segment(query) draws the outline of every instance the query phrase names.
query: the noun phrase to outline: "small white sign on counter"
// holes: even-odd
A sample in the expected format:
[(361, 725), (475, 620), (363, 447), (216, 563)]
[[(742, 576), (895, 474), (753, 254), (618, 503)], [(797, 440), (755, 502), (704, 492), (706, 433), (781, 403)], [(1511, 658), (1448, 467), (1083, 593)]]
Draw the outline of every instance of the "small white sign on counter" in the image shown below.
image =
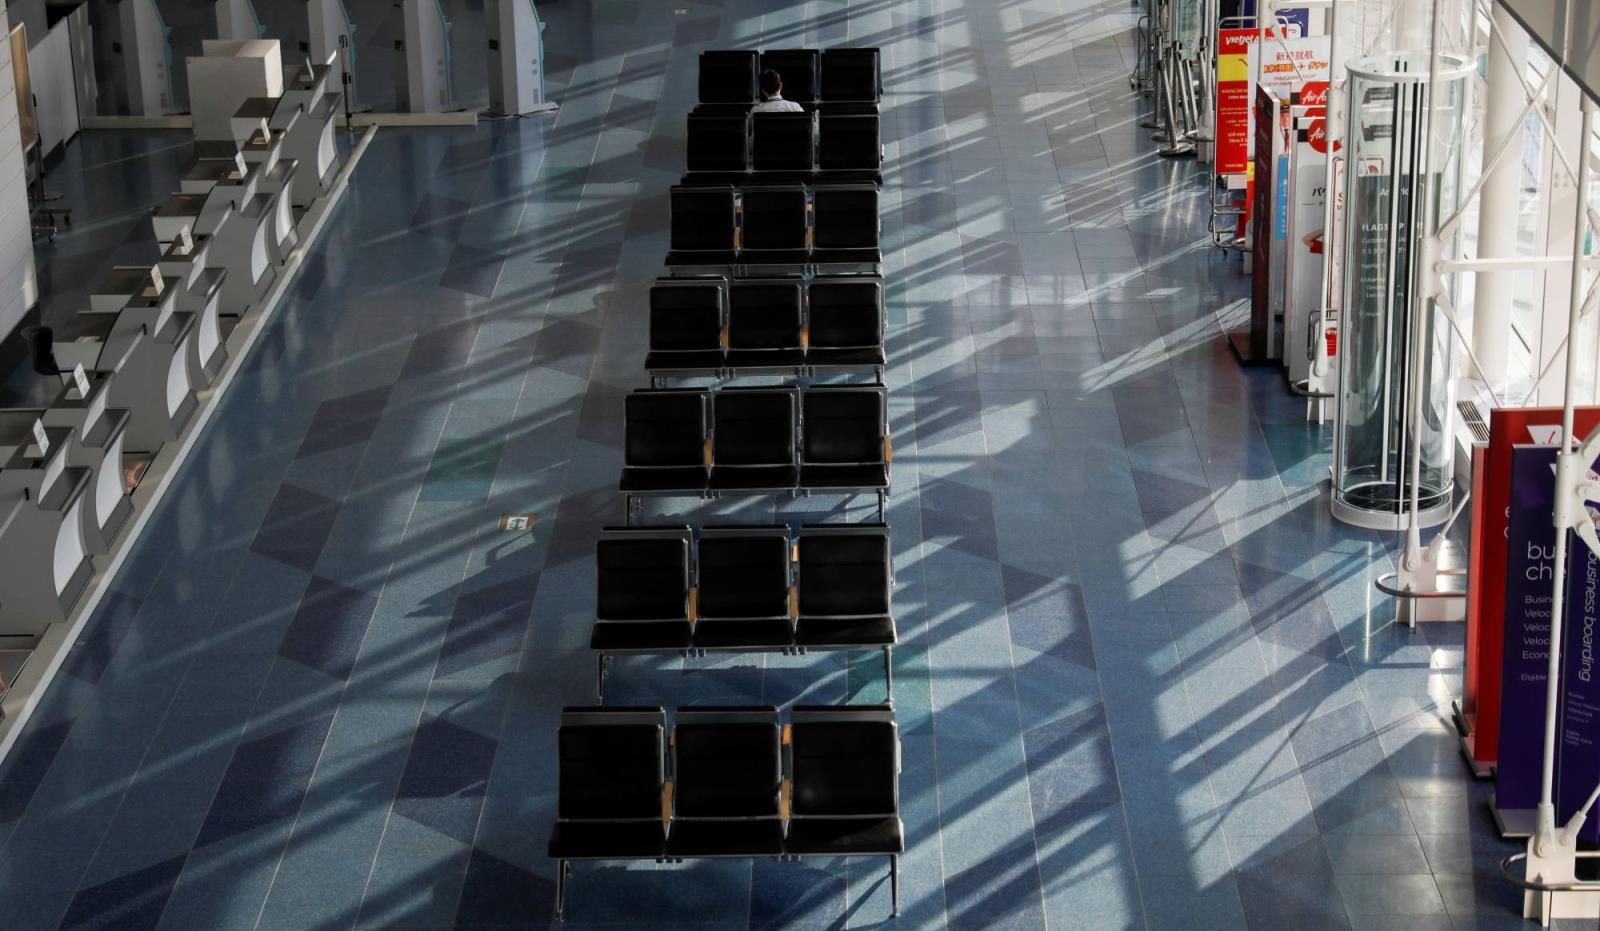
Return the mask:
[(164, 285), (163, 278), (159, 266), (152, 266), (149, 273), (150, 277), (150, 286), (153, 296), (159, 297), (163, 293)]
[(90, 393), (90, 384), (85, 370), (83, 365), (79, 363), (74, 368), (72, 372), (72, 377), (77, 390), (81, 399), (86, 399)]
[(247, 173), (247, 167), (242, 152), (236, 151), (234, 157), (235, 168), (239, 179), (243, 179)]
[(188, 224), (184, 224), (178, 231), (177, 239), (178, 249), (179, 254), (187, 254), (192, 252), (194, 244), (191, 228)]
[(40, 451), (40, 455), (43, 456), (47, 454), (49, 449), (49, 442), (45, 427), (41, 419), (36, 419), (32, 426), (32, 431), (35, 442)]

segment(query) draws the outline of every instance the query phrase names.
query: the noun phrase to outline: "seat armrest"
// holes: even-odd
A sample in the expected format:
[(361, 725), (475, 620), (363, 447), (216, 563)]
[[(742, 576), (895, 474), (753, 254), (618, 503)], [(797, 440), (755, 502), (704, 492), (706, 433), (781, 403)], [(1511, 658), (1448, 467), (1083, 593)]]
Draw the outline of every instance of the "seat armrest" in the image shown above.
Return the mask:
[(655, 725), (665, 730), (666, 714), (665, 709), (660, 707), (638, 706), (599, 707), (591, 706), (568, 706), (562, 710), (560, 721), (561, 726), (597, 724), (618, 725)]
[(679, 708), (674, 723), (674, 733), (679, 724), (687, 723), (700, 724), (778, 724), (779, 710), (777, 706), (763, 705), (753, 706), (696, 706)]
[(790, 714), (791, 724), (808, 723), (863, 722), (896, 724), (895, 710), (892, 705), (882, 704), (878, 705), (851, 705), (847, 706), (825, 705), (795, 705)]

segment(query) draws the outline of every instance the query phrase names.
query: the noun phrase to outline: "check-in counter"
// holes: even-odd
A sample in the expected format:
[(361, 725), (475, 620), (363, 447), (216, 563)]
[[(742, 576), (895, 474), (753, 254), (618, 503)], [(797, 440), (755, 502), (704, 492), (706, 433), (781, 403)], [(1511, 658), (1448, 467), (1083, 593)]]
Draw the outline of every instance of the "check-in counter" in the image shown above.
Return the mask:
[(79, 393), (75, 384), (68, 382), (47, 409), (5, 411), (0, 413), (25, 414), (41, 421), (46, 427), (70, 430), (72, 436), (67, 454), (67, 465), (89, 470), (91, 485), (82, 507), (82, 531), (87, 551), (96, 555), (107, 553), (134, 510), (124, 478), (124, 440), (131, 417), (128, 410), (108, 407), (112, 374), (107, 372), (86, 372), (89, 390), (86, 396)]
[(127, 305), (115, 312), (82, 311), (59, 333), (53, 351), (64, 372), (75, 366), (116, 373), (108, 403), (128, 410), (131, 416), (125, 442), (132, 452), (153, 452), (178, 437), (197, 407), (191, 376), (192, 343), (196, 336), (196, 314), (177, 311), (173, 300), (157, 300)]
[(315, 199), (329, 192), (339, 171), (339, 160), (334, 139), (335, 122), (342, 104), (342, 92), (334, 86), (336, 71), (327, 65), (314, 65), (309, 76), (302, 67), (286, 78), (284, 92), (270, 121), (271, 128), (284, 130), (286, 135), (281, 156), (300, 163), (291, 197), (298, 209), (308, 209)]
[[(138, 325), (150, 333), (160, 333), (174, 313), (181, 311), (180, 302), (183, 292), (183, 277), (161, 273), (162, 289), (158, 295), (152, 287), (151, 268), (147, 266), (115, 266), (101, 277), (91, 289), (89, 314), (116, 314), (119, 335)], [(180, 348), (189, 387), (197, 392), (210, 386), (211, 375), (202, 363), (203, 322), (197, 318)]]
[(198, 159), (185, 175), (181, 183), (182, 193), (206, 194), (206, 202), (201, 212), (199, 230), (211, 232), (219, 218), (230, 210), (254, 217), (257, 206), (264, 215), (264, 236), (269, 260), (274, 265), (284, 265), (298, 240), (293, 221), (292, 205), (287, 195), (294, 171), (293, 161), (279, 160), (272, 164), (246, 162), (242, 175), (232, 155), (225, 159)]
[(197, 315), (197, 331), (195, 354), (190, 363), (203, 372), (207, 383), (216, 378), (227, 359), (226, 337), (220, 318), (222, 286), (227, 270), (209, 265), (211, 236), (196, 235), (191, 237), (192, 245), (186, 251), (180, 241), (175, 241), (166, 247), (158, 263), (164, 277), (178, 277), (177, 309)]
[[(236, 147), (244, 155), (247, 162), (259, 160), (260, 149), (263, 143), (259, 129), (264, 122), (269, 126), (279, 104), (279, 98), (258, 96), (244, 99), (230, 119), (231, 128)], [(273, 133), (273, 137), (280, 137), (282, 133)], [(202, 157), (197, 150), (197, 157)], [(230, 152), (227, 157), (233, 157)]]
[(36, 418), (33, 412), (0, 412), (0, 551), (7, 555), (0, 563), (0, 633), (11, 635), (36, 635), (66, 618), (94, 575), (84, 536), (82, 511), (91, 485), (90, 469), (68, 465), (73, 430), (65, 427), (46, 427), (47, 448), (41, 450), (35, 442), (33, 428)]
[(304, 64), (286, 70), (282, 94), (278, 99), (280, 107), (299, 107), (309, 112), (314, 110), (331, 95), (336, 105), (343, 102), (339, 85), (339, 72), (330, 64), (311, 64), (309, 72)]
[(227, 271), (221, 286), (219, 312), (226, 316), (240, 316), (259, 303), (276, 279), (276, 269), (271, 263), (268, 241), (271, 237), (271, 198), (262, 194), (252, 198), (244, 209), (229, 209), (225, 203), (206, 218), (210, 225), (202, 224), (201, 215), (209, 197), (204, 194), (179, 193), (172, 195), (152, 216), (157, 241), (165, 248), (171, 245), (185, 226), (211, 238), (209, 264)]

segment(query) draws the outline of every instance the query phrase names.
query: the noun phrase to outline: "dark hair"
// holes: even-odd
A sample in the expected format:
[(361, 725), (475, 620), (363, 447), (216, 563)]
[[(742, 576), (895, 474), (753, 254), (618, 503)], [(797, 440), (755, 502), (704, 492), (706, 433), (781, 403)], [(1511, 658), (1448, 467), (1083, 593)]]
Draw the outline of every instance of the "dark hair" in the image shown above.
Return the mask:
[(759, 84), (762, 94), (769, 97), (777, 94), (781, 91), (782, 85), (781, 75), (773, 69), (766, 69), (760, 73)]

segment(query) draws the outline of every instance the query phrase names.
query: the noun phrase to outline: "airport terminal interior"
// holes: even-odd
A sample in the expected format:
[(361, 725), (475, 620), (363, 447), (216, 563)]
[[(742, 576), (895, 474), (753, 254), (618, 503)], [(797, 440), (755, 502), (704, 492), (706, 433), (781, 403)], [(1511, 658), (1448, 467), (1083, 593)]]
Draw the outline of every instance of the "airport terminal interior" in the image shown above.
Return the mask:
[(0, 929), (846, 928), (1450, 931), (1600, 927), (1600, 682), (1592, 684), (1600, 570), (1600, 323), (1596, 12), (1581, 0), (457, 0), (11, 0), (0, 99)]

